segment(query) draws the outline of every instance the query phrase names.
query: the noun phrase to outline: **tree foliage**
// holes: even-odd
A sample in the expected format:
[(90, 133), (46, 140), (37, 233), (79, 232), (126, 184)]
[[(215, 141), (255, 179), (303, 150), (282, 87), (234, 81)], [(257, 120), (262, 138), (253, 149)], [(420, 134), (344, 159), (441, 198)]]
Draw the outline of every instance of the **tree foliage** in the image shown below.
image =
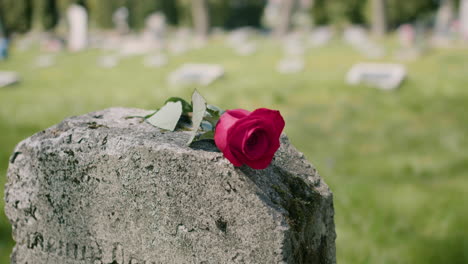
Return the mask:
[[(73, 3), (78, 3), (88, 9), (91, 25), (100, 28), (113, 28), (112, 16), (117, 7), (126, 6), (129, 10), (129, 23), (131, 28), (137, 30), (144, 27), (146, 18), (149, 14), (159, 11), (164, 13), (169, 23), (175, 25), (192, 25), (191, 0), (0, 0), (0, 20), (7, 31), (25, 32), (33, 28), (41, 30), (50, 30), (55, 28), (60, 21), (65, 21), (67, 7)], [(210, 25), (214, 27), (233, 28), (244, 26), (260, 27), (260, 22), (267, 0), (207, 0), (210, 20)], [(310, 12), (315, 24), (327, 24), (344, 25), (352, 23), (365, 24), (370, 22), (370, 0), (314, 0), (314, 5)], [(413, 22), (418, 19), (430, 17), (437, 11), (439, 0), (387, 0), (387, 21), (390, 28), (394, 28), (403, 23)], [(459, 1), (455, 0), (457, 6)]]
[(32, 0), (0, 0), (0, 16), (2, 20), (2, 24), (7, 35), (13, 32), (17, 32), (21, 33), (26, 32), (31, 28), (32, 8)]

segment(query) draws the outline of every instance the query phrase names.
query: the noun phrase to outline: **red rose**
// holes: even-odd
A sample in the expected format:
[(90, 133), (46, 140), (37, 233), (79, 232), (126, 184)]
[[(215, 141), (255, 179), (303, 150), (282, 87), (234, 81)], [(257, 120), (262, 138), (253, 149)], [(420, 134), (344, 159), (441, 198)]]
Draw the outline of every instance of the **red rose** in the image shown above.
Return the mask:
[(264, 108), (260, 108), (252, 112), (242, 109), (227, 110), (220, 118), (216, 126), (214, 138), (217, 146), (223, 153), (224, 156), (235, 166), (240, 166), (245, 164), (254, 169), (265, 169), (270, 163), (275, 153), (280, 146), (280, 136), (285, 125), (285, 123), (279, 111), (272, 110)]

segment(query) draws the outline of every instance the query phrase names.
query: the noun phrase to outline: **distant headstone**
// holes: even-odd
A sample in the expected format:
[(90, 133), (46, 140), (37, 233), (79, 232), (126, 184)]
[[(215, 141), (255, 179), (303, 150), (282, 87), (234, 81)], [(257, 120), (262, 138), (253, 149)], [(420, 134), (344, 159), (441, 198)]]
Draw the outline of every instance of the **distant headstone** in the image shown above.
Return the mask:
[(375, 43), (371, 41), (366, 30), (364, 28), (357, 26), (352, 26), (345, 29), (343, 36), (344, 40), (360, 53), (369, 58), (375, 59), (383, 57), (385, 54), (385, 50), (381, 47)]
[(55, 56), (54, 56), (51, 54), (42, 54), (44, 55), (39, 55), (36, 59), (34, 65), (39, 68), (46, 68), (51, 67), (55, 65)]
[(149, 55), (144, 58), (144, 65), (147, 67), (161, 67), (167, 64), (168, 62), (168, 58), (166, 55), (162, 54), (157, 54), (155, 55)]
[(283, 45), (284, 52), (286, 55), (293, 56), (300, 56), (304, 55), (305, 51), (305, 46), (301, 39), (297, 38), (286, 38), (284, 41), (284, 47)]
[(248, 56), (254, 54), (257, 50), (257, 45), (253, 42), (245, 42), (247, 43), (238, 44), (234, 49), (236, 53), (237, 54), (243, 56)]
[(254, 170), (247, 167), (235, 168), (211, 142), (200, 142), (191, 148), (186, 143), (190, 135), (187, 131), (163, 132), (147, 123), (127, 117), (132, 116), (144, 116), (153, 112), (139, 109), (113, 108), (70, 118), (19, 143), (9, 161), (8, 176), (5, 192), (5, 213), (13, 227), (13, 237), (16, 243), (11, 256), (11, 263), (52, 264), (76, 263), (89, 264), (111, 264), (260, 263), (312, 263), (335, 264), (335, 238), (333, 194), (317, 171), (289, 141), (285, 134), (281, 138), (281, 145), (271, 165), (266, 170)]
[(103, 68), (113, 68), (117, 66), (119, 61), (119, 59), (117, 56), (111, 55), (106, 55), (108, 56), (103, 56), (98, 58), (98, 65)]
[(0, 88), (5, 87), (18, 83), (20, 80), (18, 73), (9, 71), (0, 71)]
[(224, 69), (221, 65), (209, 64), (196, 64), (188, 63), (190, 64), (185, 64), (170, 74), (169, 79), (170, 84), (191, 84), (208, 85), (224, 75)]
[(414, 27), (410, 24), (402, 24), (398, 29), (398, 36), (400, 44), (403, 48), (410, 48), (414, 46), (415, 42), (415, 32)]
[(48, 36), (41, 41), (41, 50), (48, 52), (59, 52), (63, 50), (64, 48), (64, 41), (61, 39), (55, 36)]
[(346, 79), (348, 84), (353, 85), (362, 84), (366, 84), (384, 90), (392, 90), (398, 88), (406, 77), (407, 73), (406, 69), (403, 65), (397, 64), (390, 64), (368, 63), (358, 63), (351, 68), (347, 75)]
[(295, 73), (303, 71), (304, 67), (304, 63), (305, 64), (303, 59), (299, 57), (289, 57), (291, 58), (287, 58), (280, 60), (277, 66), (277, 71), (284, 74), (288, 74)]
[(173, 35), (171, 39), (168, 44), (168, 49), (171, 54), (176, 55), (180, 55), (188, 51), (192, 48), (195, 47), (194, 43), (194, 39), (193, 39), (191, 30), (187, 28), (179, 28)]
[(397, 59), (405, 61), (417, 59), (421, 53), (420, 48), (416, 44), (416, 35), (414, 27), (410, 24), (402, 24), (398, 29), (398, 36), (401, 48), (396, 52), (395, 56)]
[(326, 26), (322, 26), (322, 27), (315, 28), (310, 35), (309, 40), (310, 44), (314, 47), (319, 47), (324, 46), (329, 43), (333, 36), (333, 32), (331, 28)]
[(119, 7), (114, 13), (112, 18), (116, 30), (120, 35), (126, 34), (129, 32), (129, 28), (128, 21), (129, 12), (127, 7)]
[(164, 14), (159, 12), (157, 12), (152, 14), (147, 17), (146, 22), (145, 34), (147, 38), (161, 45), (165, 41), (166, 37), (166, 18)]
[(145, 54), (149, 52), (155, 48), (154, 43), (150, 41), (146, 41), (143, 39), (139, 37), (135, 36), (128, 36), (121, 40), (120, 46), (120, 50), (119, 51), (121, 56), (130, 56), (141, 55)]
[(468, 0), (462, 0), (460, 3), (460, 17), (459, 25), (460, 31), (461, 36), (464, 41), (468, 41)]
[(78, 51), (82, 50), (86, 48), (88, 42), (88, 38), (87, 13), (85, 8), (81, 6), (76, 4), (72, 4), (68, 9), (67, 13), (69, 28), (68, 42), (68, 46), (71, 51)]
[(244, 28), (239, 28), (235, 30), (229, 32), (227, 38), (227, 42), (228, 46), (234, 48), (250, 41), (250, 39), (253, 33), (253, 29), (246, 27), (242, 27)]

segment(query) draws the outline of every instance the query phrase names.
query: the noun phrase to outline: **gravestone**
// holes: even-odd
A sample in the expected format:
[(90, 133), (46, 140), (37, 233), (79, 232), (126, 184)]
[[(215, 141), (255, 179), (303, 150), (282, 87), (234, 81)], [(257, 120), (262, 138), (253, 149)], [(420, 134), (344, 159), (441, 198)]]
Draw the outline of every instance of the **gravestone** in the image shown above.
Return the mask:
[(163, 132), (145, 122), (127, 118), (131, 116), (143, 116), (152, 112), (138, 109), (113, 108), (76, 117), (70, 118), (19, 143), (10, 159), (5, 194), (5, 212), (13, 228), (13, 236), (16, 242), (11, 258), (12, 263), (56, 264), (73, 263), (109, 264), (260, 263), (320, 263), (335, 264), (335, 238), (332, 193), (311, 164), (289, 142), (286, 136), (281, 136), (281, 145), (271, 165), (266, 170), (255, 170), (245, 167), (236, 168), (209, 142), (201, 142), (192, 148), (185, 146), (190, 132)]
[(87, 13), (85, 8), (81, 6), (76, 4), (71, 4), (67, 11), (67, 15), (69, 28), (68, 42), (68, 46), (71, 51), (79, 51), (85, 49), (87, 45), (88, 39), (87, 17)]
[(113, 14), (112, 19), (116, 30), (119, 34), (123, 35), (128, 33), (129, 31), (129, 27), (128, 22), (129, 12), (127, 7), (119, 7)]
[(187, 52), (188, 51), (194, 46), (193, 44), (194, 40), (193, 39), (191, 30), (188, 28), (181, 27), (183, 28), (178, 28), (174, 33), (171, 40), (169, 41), (168, 45), (168, 49), (171, 54), (176, 55), (180, 55)]
[(370, 63), (358, 63), (351, 68), (347, 75), (347, 83), (351, 85), (364, 84), (370, 85), (383, 90), (392, 90), (398, 88), (406, 77), (407, 74), (406, 69), (403, 65), (399, 64)]
[(183, 84), (191, 84), (208, 85), (210, 84), (224, 75), (224, 69), (221, 65), (211, 64), (204, 64), (188, 63), (183, 65), (179, 68), (170, 74), (169, 78), (169, 82), (174, 85)]
[(36, 58), (34, 63), (35, 67), (40, 68), (47, 68), (51, 67), (55, 65), (55, 56), (51, 54), (43, 54), (41, 55), (40, 55)]
[(305, 65), (304, 60), (300, 57), (288, 57), (286, 58), (285, 58), (280, 61), (279, 62), (277, 66), (277, 71), (281, 73), (286, 74), (297, 73), (303, 71)]
[(414, 27), (410, 24), (402, 24), (398, 29), (398, 36), (400, 44), (403, 48), (408, 48), (408, 49), (413, 47), (415, 43), (415, 32)]
[(331, 28), (327, 26), (322, 26), (315, 29), (314, 29), (309, 38), (309, 43), (314, 47), (320, 47), (324, 46), (329, 43), (333, 36), (333, 32)]
[(0, 88), (6, 87), (17, 83), (20, 81), (20, 77), (19, 77), (18, 73), (9, 71), (0, 71)]
[(287, 36), (283, 41), (283, 48), (285, 55), (294, 56), (300, 56), (304, 55), (305, 51), (305, 46), (300, 36)]
[(119, 59), (117, 56), (113, 55), (105, 55), (107, 56), (103, 56), (99, 57), (97, 62), (100, 67), (105, 68), (113, 68), (117, 66), (119, 61)]
[(343, 37), (346, 43), (350, 45), (361, 54), (368, 58), (377, 59), (382, 57), (386, 54), (384, 48), (373, 42), (369, 37), (367, 32), (364, 28), (357, 26), (351, 26), (346, 28), (343, 34)]
[(119, 54), (122, 56), (131, 56), (142, 55), (147, 53), (151, 51), (155, 48), (154, 43), (151, 41), (147, 41), (147, 39), (136, 36), (127, 36), (120, 41)]
[(397, 59), (405, 61), (417, 59), (421, 53), (420, 49), (416, 45), (416, 35), (414, 27), (410, 24), (402, 24), (398, 29), (398, 37), (400, 45), (400, 49), (396, 51), (395, 56)]
[(161, 67), (167, 64), (168, 62), (168, 58), (166, 55), (162, 54), (156, 54), (154, 55), (150, 55), (145, 57), (143, 63), (146, 67)]
[(240, 43), (234, 47), (236, 54), (243, 56), (249, 56), (253, 54), (257, 51), (257, 45), (253, 42), (248, 42), (244, 43)]
[(459, 24), (461, 37), (464, 41), (468, 41), (468, 0), (461, 0), (459, 10), (460, 16), (460, 26)]

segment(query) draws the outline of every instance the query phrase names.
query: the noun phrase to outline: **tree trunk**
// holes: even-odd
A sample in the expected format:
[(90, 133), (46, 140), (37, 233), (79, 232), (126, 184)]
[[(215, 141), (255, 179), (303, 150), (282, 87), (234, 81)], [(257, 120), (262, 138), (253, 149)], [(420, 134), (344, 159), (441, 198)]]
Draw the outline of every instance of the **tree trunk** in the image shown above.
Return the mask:
[(278, 22), (275, 29), (275, 33), (274, 31), (276, 37), (280, 38), (287, 34), (290, 28), (292, 15), (295, 4), (295, 0), (281, 0), (281, 10), (279, 14)]
[(372, 31), (373, 35), (377, 37), (381, 37), (385, 35), (387, 29), (386, 8), (386, 0), (372, 0)]
[(437, 14), (435, 28), (435, 33), (438, 35), (443, 35), (447, 34), (451, 24), (454, 18), (454, 1), (452, 0), (440, 0), (440, 5)]
[(192, 0), (191, 8), (192, 10), (193, 23), (195, 30), (196, 35), (203, 40), (207, 38), (209, 29), (209, 16), (208, 9), (207, 0)]
[(463, 40), (468, 41), (468, 0), (461, 0), (460, 5), (460, 12), (459, 16), (460, 22), (460, 33)]

